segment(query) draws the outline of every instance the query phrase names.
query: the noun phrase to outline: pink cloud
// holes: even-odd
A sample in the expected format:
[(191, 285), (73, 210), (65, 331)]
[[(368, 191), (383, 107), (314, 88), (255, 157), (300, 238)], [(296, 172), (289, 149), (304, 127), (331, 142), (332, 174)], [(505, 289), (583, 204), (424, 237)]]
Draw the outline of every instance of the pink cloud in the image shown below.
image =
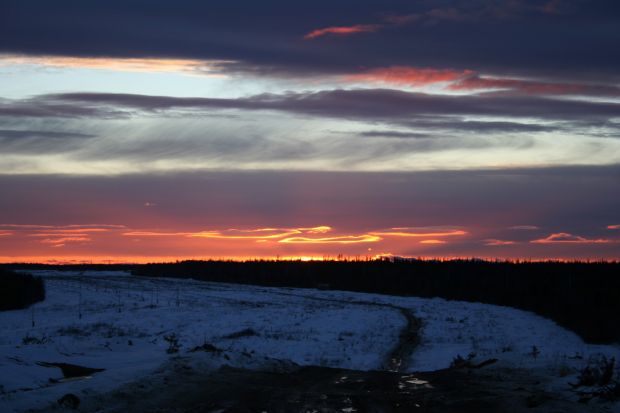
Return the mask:
[(335, 26), (318, 29), (316, 29), (308, 33), (304, 37), (304, 39), (309, 40), (317, 38), (322, 36), (329, 35), (341, 35), (339, 36), (368, 32), (374, 32), (380, 29), (383, 26), (379, 24), (357, 24), (359, 25), (347, 26)]
[(553, 233), (547, 237), (530, 241), (531, 243), (542, 244), (564, 243), (573, 244), (590, 244), (609, 243), (614, 241), (607, 239), (589, 239), (579, 236), (567, 233)]
[(432, 238), (440, 237), (463, 236), (468, 234), (467, 232), (457, 228), (437, 227), (398, 227), (394, 228), (390, 228), (389, 230), (371, 231), (370, 234), (391, 237), (411, 237), (415, 238), (434, 237)]
[(62, 237), (60, 238), (47, 238), (40, 241), (41, 243), (46, 244), (51, 244), (52, 246), (56, 246), (65, 245), (66, 243), (83, 242), (87, 242), (91, 241), (91, 238), (87, 237)]
[[(471, 76), (460, 79), (448, 88), (452, 90), (466, 90), (489, 89), (505, 89), (517, 91), (526, 94), (551, 94), (555, 95), (562, 94), (572, 94), (587, 93), (592, 90), (596, 89), (596, 87), (590, 87), (586, 85), (566, 83), (543, 82), (539, 81), (523, 79), (503, 78), (480, 76), (479, 73)], [(614, 89), (618, 92), (617, 88), (611, 87), (609, 90), (610, 94)]]
[(379, 82), (402, 85), (420, 85), (447, 82), (453, 82), (475, 73), (466, 69), (462, 71), (446, 69), (420, 68), (397, 66), (394, 67), (374, 69), (364, 73), (349, 75), (345, 77), (345, 81), (358, 82)]
[(514, 241), (505, 240), (493, 239), (487, 239), (485, 240), (484, 241), (484, 245), (489, 246), (498, 246), (513, 245), (517, 243)]
[(609, 225), (608, 224), (607, 229), (614, 230), (620, 229), (620, 224), (615, 224), (617, 225)]
[(390, 14), (383, 16), (381, 24), (361, 24), (349, 26), (334, 26), (313, 30), (305, 35), (304, 40), (312, 39), (330, 34), (341, 35), (347, 35), (364, 32), (374, 32), (385, 27), (403, 26), (413, 24), (433, 25), (443, 21), (476, 21), (482, 19), (505, 19), (515, 17), (525, 12), (535, 11), (545, 14), (557, 14), (560, 10), (560, 0), (550, 0), (540, 6), (531, 6), (511, 1), (504, 4), (490, 4), (475, 8), (440, 7), (431, 9), (424, 12), (400, 15)]
[(377, 242), (382, 240), (382, 238), (374, 235), (366, 234), (361, 235), (348, 235), (328, 237), (291, 237), (282, 239), (278, 241), (279, 243), (316, 244), (353, 244), (360, 243)]
[(539, 228), (538, 226), (532, 225), (516, 225), (508, 228), (508, 229), (515, 230), (538, 230)]
[(349, 74), (343, 77), (344, 81), (353, 82), (383, 83), (401, 86), (405, 85), (416, 86), (444, 83), (447, 90), (473, 92), (497, 90), (509, 93), (532, 95), (573, 95), (620, 96), (620, 88), (614, 85), (598, 85), (575, 83), (561, 83), (544, 81), (532, 79), (522, 79), (493, 76), (484, 76), (475, 71), (467, 69), (458, 70), (452, 69), (423, 68), (404, 66), (393, 66), (395, 67), (376, 68), (360, 73)]

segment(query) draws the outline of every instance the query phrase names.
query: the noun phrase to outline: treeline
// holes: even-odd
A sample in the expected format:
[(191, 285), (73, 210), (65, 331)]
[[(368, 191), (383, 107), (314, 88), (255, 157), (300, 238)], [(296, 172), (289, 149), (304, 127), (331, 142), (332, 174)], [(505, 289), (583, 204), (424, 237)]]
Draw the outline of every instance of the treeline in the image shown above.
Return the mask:
[(531, 311), (551, 319), (581, 336), (586, 342), (597, 343), (620, 342), (620, 262), (494, 262), (475, 260), (434, 261), (430, 260), (383, 260), (379, 261), (314, 261), (310, 262), (292, 261), (188, 261), (166, 264), (148, 264), (134, 267), (133, 275), (190, 278), (207, 281), (263, 285), (263, 286), (321, 288), (386, 294), (444, 298), (509, 306)]
[(31, 305), (37, 302), (45, 299), (45, 288), (43, 280), (39, 277), (34, 277), (29, 274), (23, 274), (0, 268), (0, 311), (26, 308)]
[(130, 271), (141, 265), (139, 264), (52, 264), (30, 263), (10, 263), (8, 264), (0, 264), (0, 269), (17, 270), (25, 271), (34, 270), (45, 270), (68, 271)]

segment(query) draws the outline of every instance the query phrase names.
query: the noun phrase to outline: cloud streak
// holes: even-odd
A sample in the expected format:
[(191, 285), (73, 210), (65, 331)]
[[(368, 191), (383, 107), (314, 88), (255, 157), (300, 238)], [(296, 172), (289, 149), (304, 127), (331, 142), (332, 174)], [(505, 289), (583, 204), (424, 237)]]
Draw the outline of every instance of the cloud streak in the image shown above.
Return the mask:
[(478, 92), (496, 90), (506, 93), (532, 95), (572, 95), (605, 96), (616, 97), (620, 96), (620, 88), (614, 84), (570, 83), (534, 80), (530, 79), (503, 77), (488, 75), (483, 75), (473, 70), (461, 70), (394, 66), (396, 67), (376, 68), (360, 73), (347, 75), (343, 77), (344, 82), (379, 84), (398, 86), (407, 86), (418, 87), (438, 84), (449, 91)]
[(307, 40), (316, 39), (316, 38), (329, 35), (346, 36), (354, 34), (374, 32), (380, 29), (383, 25), (375, 24), (356, 24), (358, 25), (346, 26), (334, 26), (317, 29), (311, 31), (305, 35), (304, 34), (304, 39)]
[(0, 54), (0, 66), (23, 65), (34, 65), (54, 68), (93, 69), (135, 72), (158, 73), (176, 72), (181, 73), (220, 76), (224, 66), (235, 62), (229, 61), (211, 61), (192, 59), (139, 58), (84, 57), (74, 56), (32, 55)]
[(613, 240), (607, 239), (590, 239), (576, 235), (568, 233), (560, 232), (562, 233), (553, 233), (547, 237), (530, 241), (531, 243), (538, 244), (552, 244), (556, 243), (563, 244), (597, 244), (614, 242)]
[(29, 154), (52, 153), (58, 153), (69, 152), (78, 148), (82, 145), (83, 141), (94, 138), (96, 135), (71, 132), (48, 131), (34, 130), (12, 130), (2, 129), (0, 132), (0, 151), (7, 153), (20, 153)]
[(303, 92), (280, 94), (261, 94), (238, 99), (215, 98), (183, 98), (179, 97), (105, 93), (74, 93), (43, 95), (26, 101), (10, 102), (0, 106), (0, 115), (11, 116), (30, 116), (35, 117), (114, 116), (115, 113), (125, 117), (132, 111), (155, 112), (177, 110), (221, 110), (228, 109), (257, 111), (262, 110), (285, 112), (316, 116), (361, 119), (392, 119), (404, 121), (413, 117), (423, 118), (430, 115), (449, 116), (475, 115), (480, 116), (499, 116), (517, 118), (537, 118), (559, 120), (604, 120), (620, 116), (620, 103), (557, 99), (537, 96), (514, 96), (492, 95), (456, 96), (435, 95), (386, 89), (358, 89), (348, 90), (336, 89), (313, 92)]
[(493, 246), (491, 247), (502, 246), (513, 245), (517, 243), (514, 241), (507, 240), (491, 239), (487, 239), (485, 240), (484, 241), (484, 245), (487, 246)]

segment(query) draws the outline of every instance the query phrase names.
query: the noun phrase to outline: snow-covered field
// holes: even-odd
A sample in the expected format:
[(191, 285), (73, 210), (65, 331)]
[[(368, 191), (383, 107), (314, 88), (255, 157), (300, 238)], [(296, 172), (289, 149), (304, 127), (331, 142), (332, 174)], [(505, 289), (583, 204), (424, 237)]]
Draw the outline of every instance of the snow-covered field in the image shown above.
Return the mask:
[[(426, 371), (446, 368), (456, 355), (476, 354), (476, 359), (499, 358), (497, 366), (534, 369), (552, 377), (558, 388), (565, 386), (590, 359), (601, 354), (620, 360), (620, 346), (596, 346), (584, 344), (576, 335), (561, 328), (554, 323), (531, 313), (498, 306), (431, 299), (396, 297), (345, 292), (207, 283), (191, 280), (138, 278), (119, 272), (66, 272), (34, 271), (46, 279), (47, 299), (26, 310), (0, 312), (0, 411), (8, 412), (43, 406), (70, 392), (85, 395), (107, 391), (148, 374), (175, 356), (193, 357), (192, 348), (209, 343), (226, 352), (211, 367), (227, 364), (257, 368), (276, 359), (304, 365), (316, 365), (366, 370), (379, 368), (398, 340), (398, 336), (406, 321), (395, 306), (411, 309), (423, 322), (421, 342), (408, 364), (408, 371)], [(59, 368), (42, 367), (36, 362), (62, 362), (107, 369), (86, 379), (53, 384), (50, 380), (63, 378)], [(171, 336), (178, 340), (178, 353), (169, 353)]]

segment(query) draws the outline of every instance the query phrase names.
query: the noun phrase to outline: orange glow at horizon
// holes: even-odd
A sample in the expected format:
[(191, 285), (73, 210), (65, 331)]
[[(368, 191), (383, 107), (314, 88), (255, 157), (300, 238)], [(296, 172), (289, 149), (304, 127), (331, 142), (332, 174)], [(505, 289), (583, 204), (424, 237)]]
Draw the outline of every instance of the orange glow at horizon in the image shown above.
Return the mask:
[[(410, 257), (461, 258), (490, 256), (496, 259), (499, 245), (503, 258), (544, 257), (562, 258), (572, 256), (568, 249), (582, 246), (620, 243), (618, 238), (588, 238), (559, 231), (543, 238), (534, 236), (516, 241), (488, 238), (482, 230), (447, 226), (403, 227), (355, 232), (334, 228), (330, 226), (268, 227), (193, 230), (186, 228), (180, 231), (152, 228), (133, 228), (123, 225), (77, 225), (67, 226), (11, 225), (0, 225), (0, 262), (75, 262), (124, 263), (167, 262), (190, 259), (213, 259), (236, 260), (261, 259), (323, 259), (327, 257)], [(536, 246), (535, 255), (526, 249), (527, 245)], [(607, 254), (608, 259), (618, 255)], [(599, 256), (583, 255), (594, 259)]]

